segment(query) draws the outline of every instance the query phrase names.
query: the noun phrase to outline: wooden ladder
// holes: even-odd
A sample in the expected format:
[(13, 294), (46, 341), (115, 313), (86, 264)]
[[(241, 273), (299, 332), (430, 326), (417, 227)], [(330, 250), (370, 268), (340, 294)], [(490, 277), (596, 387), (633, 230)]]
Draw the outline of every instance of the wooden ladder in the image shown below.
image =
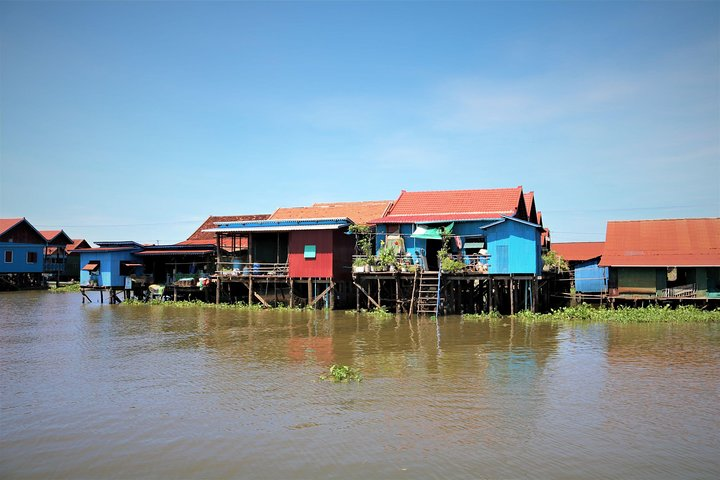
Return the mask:
[(417, 301), (417, 314), (428, 314), (437, 316), (440, 302), (439, 292), (440, 286), (440, 272), (425, 271), (421, 273)]

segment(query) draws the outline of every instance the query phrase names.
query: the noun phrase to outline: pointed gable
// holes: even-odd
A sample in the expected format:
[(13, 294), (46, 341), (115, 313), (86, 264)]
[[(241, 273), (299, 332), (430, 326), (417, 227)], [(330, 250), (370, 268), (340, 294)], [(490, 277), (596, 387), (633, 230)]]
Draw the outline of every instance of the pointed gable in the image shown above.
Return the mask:
[(523, 194), (522, 187), (512, 188), (476, 190), (432, 191), (416, 192), (403, 191), (386, 215), (369, 223), (426, 223), (469, 220), (496, 219), (506, 216), (527, 220), (527, 214)]
[(42, 234), (23, 217), (17, 218), (0, 219), (0, 242), (22, 243), (41, 244), (45, 244), (46, 241)]
[(40, 233), (45, 239), (48, 245), (55, 246), (62, 246), (71, 245), (74, 241), (62, 230), (41, 230)]
[(528, 192), (523, 195), (528, 219), (531, 223), (540, 224), (536, 208), (534, 196), (534, 192)]

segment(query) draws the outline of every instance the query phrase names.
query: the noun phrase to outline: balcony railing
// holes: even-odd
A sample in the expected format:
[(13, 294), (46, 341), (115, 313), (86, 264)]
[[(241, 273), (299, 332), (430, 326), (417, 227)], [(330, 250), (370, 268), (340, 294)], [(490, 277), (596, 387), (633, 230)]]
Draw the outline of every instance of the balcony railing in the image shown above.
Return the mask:
[[(388, 268), (394, 270), (400, 269), (401, 271), (428, 270), (428, 264), (425, 255), (417, 253), (413, 255), (400, 254), (396, 256), (393, 267), (383, 267), (378, 255), (368, 257), (357, 255), (353, 256), (353, 264), (361, 263), (366, 264), (370, 267), (364, 271), (386, 271)], [(456, 255), (450, 255), (447, 257), (466, 266), (452, 273), (474, 273), (487, 274), (490, 266), (489, 262), (490, 256), (478, 254), (464, 255), (458, 254)], [(361, 271), (361, 267), (354, 267), (354, 271), (358, 273)], [(364, 260), (365, 262), (357, 262), (357, 260)], [(438, 257), (438, 265), (441, 261)]]
[(679, 298), (696, 297), (697, 293), (697, 284), (688, 284), (686, 285), (679, 286), (663, 289), (663, 297), (668, 298)]
[(288, 276), (289, 268), (287, 262), (283, 263), (260, 263), (256, 262), (250, 263), (228, 262), (222, 262), (218, 264), (217, 275), (224, 278), (229, 278), (257, 276)]

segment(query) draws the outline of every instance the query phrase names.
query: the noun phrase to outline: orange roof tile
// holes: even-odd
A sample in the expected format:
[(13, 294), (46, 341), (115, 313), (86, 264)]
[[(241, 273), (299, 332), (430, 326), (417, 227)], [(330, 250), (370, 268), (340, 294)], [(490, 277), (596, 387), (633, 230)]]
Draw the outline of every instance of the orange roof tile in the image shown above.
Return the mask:
[(560, 255), (564, 259), (568, 261), (583, 261), (599, 257), (602, 255), (604, 247), (604, 242), (565, 242), (563, 243), (553, 243), (551, 249)]
[(383, 215), (391, 204), (387, 199), (382, 201), (347, 202), (325, 203), (316, 203), (308, 207), (301, 207), (279, 208), (270, 216), (270, 220), (322, 219), (327, 218), (348, 218), (356, 224), (366, 224), (371, 220), (379, 217)]
[(23, 217), (18, 218), (14, 218), (0, 219), (0, 236), (6, 232), (21, 222), (26, 219)]
[(534, 199), (534, 192), (528, 192), (524, 194), (524, 199), (526, 210), (528, 216), (528, 220), (533, 223), (539, 224), (538, 216)]
[(410, 192), (403, 191), (387, 215), (380, 219), (376, 219), (374, 223), (416, 223), (421, 222), (465, 220), (493, 218), (499, 218), (503, 216), (512, 216), (525, 220), (527, 215), (521, 186), (514, 188), (470, 190)]
[(638, 221), (612, 221), (607, 224), (605, 247), (600, 266), (720, 266), (720, 218), (697, 218), (689, 219), (644, 220)]

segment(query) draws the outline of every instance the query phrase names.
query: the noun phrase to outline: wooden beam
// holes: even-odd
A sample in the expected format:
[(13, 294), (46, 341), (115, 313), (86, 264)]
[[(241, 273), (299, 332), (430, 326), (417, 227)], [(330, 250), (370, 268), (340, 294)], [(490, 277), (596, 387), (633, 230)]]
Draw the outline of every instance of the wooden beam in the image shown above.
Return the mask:
[(266, 307), (269, 308), (271, 308), (270, 304), (261, 296), (256, 292), (253, 292), (255, 297)]
[(375, 305), (379, 310), (380, 306), (359, 284), (354, 281), (353, 282), (357, 289), (364, 294), (365, 294), (369, 301)]
[(311, 305), (313, 305), (313, 306), (327, 293), (332, 289), (333, 289), (334, 285), (331, 283), (323, 292), (316, 296), (312, 301)]

